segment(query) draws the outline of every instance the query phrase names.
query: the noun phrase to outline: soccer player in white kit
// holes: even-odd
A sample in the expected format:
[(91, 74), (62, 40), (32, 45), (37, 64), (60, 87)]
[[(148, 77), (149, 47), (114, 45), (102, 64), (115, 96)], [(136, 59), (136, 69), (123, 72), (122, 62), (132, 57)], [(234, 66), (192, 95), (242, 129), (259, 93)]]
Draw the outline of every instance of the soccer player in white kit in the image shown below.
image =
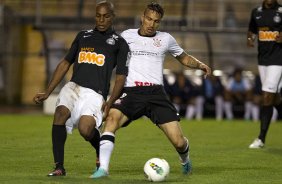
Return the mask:
[(110, 157), (114, 148), (115, 132), (121, 127), (127, 126), (131, 122), (139, 118), (144, 115), (146, 116), (163, 131), (175, 148), (179, 155), (183, 173), (186, 174), (190, 173), (192, 169), (191, 161), (189, 157), (189, 144), (188, 140), (183, 134), (179, 122), (179, 116), (175, 108), (168, 98), (164, 90), (163, 83), (163, 66), (165, 54), (168, 52), (184, 65), (194, 69), (200, 69), (204, 71), (206, 75), (211, 75), (211, 70), (209, 67), (192, 56), (185, 53), (183, 49), (178, 45), (176, 41), (169, 33), (157, 31), (164, 13), (163, 9), (158, 3), (150, 3), (146, 8), (141, 18), (141, 25), (140, 29), (130, 29), (125, 31), (121, 34), (127, 42), (130, 48), (129, 71), (124, 88), (122, 96), (113, 104), (105, 123), (104, 131), (102, 134), (100, 144), (100, 167), (89, 178), (100, 178), (108, 175)]

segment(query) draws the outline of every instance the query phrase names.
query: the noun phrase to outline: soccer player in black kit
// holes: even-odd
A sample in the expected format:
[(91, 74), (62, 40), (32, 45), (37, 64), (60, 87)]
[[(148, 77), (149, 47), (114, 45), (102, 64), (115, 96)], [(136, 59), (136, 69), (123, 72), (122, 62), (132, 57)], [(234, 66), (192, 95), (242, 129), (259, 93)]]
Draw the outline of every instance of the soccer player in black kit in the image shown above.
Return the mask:
[(260, 133), (258, 137), (250, 144), (249, 148), (260, 148), (264, 147), (266, 135), (270, 124), (274, 106), (277, 110), (280, 115), (282, 110), (281, 98), (279, 93), (282, 86), (282, 18), (282, 6), (278, 4), (277, 0), (264, 0), (261, 6), (252, 10), (248, 33), (247, 34), (247, 45), (250, 47), (254, 47), (254, 43), (256, 36), (258, 41), (258, 67), (262, 85), (263, 96), (260, 121), (261, 121), (260, 129)]
[[(113, 30), (112, 26), (115, 15), (112, 3), (102, 1), (96, 5), (96, 24), (95, 29), (91, 30), (81, 31), (77, 35), (64, 59), (59, 63), (45, 92), (36, 94), (33, 101), (37, 104), (42, 103), (51, 93), (63, 78), (73, 63), (73, 72), (71, 80), (61, 90), (57, 101), (52, 130), (53, 156), (54, 156), (55, 168), (48, 176), (62, 176), (67, 175), (64, 166), (64, 146), (67, 135), (67, 131), (71, 132), (73, 128), (78, 128), (81, 135), (85, 140), (90, 142), (92, 146), (96, 149), (96, 157), (99, 158), (99, 151), (100, 133), (97, 128), (102, 124), (103, 114), (107, 116), (110, 107), (119, 96), (123, 87), (128, 70), (127, 65), (127, 57), (129, 52), (129, 48), (125, 40), (121, 37)], [(110, 98), (105, 103), (109, 89), (112, 71), (116, 66), (116, 75), (115, 84)]]

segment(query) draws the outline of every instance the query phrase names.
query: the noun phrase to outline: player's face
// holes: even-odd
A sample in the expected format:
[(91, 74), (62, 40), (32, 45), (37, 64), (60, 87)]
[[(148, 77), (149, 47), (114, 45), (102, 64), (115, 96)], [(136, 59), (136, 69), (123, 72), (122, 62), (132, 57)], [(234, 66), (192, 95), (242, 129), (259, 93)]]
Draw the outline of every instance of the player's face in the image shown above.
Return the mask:
[(273, 5), (273, 4), (277, 2), (277, 0), (264, 0), (264, 4), (269, 7)]
[(154, 35), (159, 27), (161, 20), (161, 15), (154, 11), (150, 10), (146, 10), (144, 14), (141, 18), (141, 22), (140, 33), (145, 36), (150, 36)]
[(109, 8), (109, 7), (101, 5), (96, 8), (96, 14), (95, 18), (96, 22), (96, 28), (100, 31), (102, 32), (107, 30), (108, 28), (112, 26), (113, 22), (114, 16), (112, 12)]

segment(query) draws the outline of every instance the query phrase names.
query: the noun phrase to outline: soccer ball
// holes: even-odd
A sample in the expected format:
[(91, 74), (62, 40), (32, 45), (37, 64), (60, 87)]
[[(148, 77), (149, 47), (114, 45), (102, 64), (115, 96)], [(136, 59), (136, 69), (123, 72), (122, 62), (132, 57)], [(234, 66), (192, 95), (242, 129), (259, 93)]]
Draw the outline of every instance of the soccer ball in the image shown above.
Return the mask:
[(144, 173), (146, 178), (150, 181), (157, 182), (164, 181), (167, 177), (170, 171), (170, 167), (167, 161), (163, 159), (157, 158), (151, 158), (145, 163), (144, 168)]

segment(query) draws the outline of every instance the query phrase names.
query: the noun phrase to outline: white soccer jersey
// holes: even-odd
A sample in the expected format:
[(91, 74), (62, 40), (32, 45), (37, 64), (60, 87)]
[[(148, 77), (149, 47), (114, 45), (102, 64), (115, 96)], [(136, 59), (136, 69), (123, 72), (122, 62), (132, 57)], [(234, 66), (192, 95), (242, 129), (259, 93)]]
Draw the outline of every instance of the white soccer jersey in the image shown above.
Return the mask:
[(163, 66), (165, 55), (168, 51), (174, 57), (178, 56), (183, 53), (183, 49), (178, 45), (176, 41), (169, 33), (163, 32), (157, 32), (155, 36), (149, 37), (139, 35), (138, 29), (128, 29), (121, 33), (122, 37), (126, 40), (130, 48), (131, 55), (129, 62), (129, 71), (125, 85), (125, 87), (143, 86), (158, 85), (163, 85)]

